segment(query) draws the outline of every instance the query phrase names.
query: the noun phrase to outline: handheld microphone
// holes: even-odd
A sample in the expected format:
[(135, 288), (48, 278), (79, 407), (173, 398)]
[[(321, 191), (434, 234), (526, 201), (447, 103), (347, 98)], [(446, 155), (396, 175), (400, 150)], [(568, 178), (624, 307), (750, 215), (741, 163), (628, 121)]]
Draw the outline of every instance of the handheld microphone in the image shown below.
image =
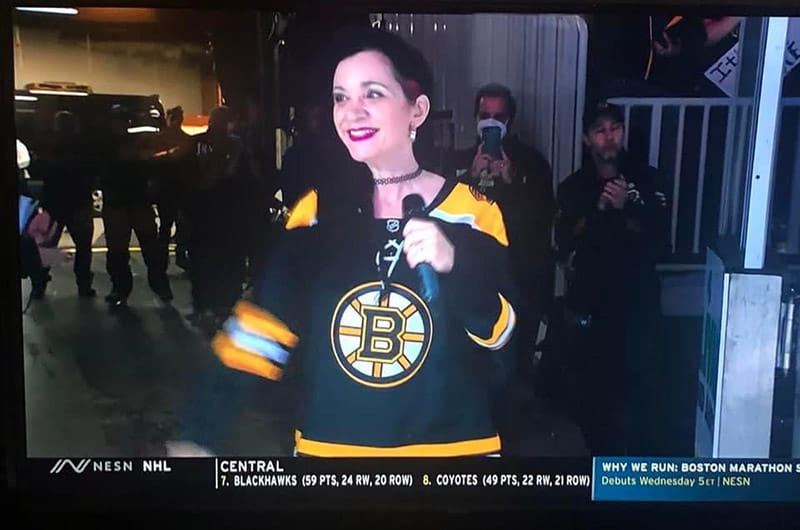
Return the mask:
[[(439, 287), (438, 276), (436, 272), (429, 263), (423, 262), (416, 265), (415, 269), (420, 279), (420, 285), (423, 299), (430, 304), (435, 302), (438, 298), (439, 294)], [(424, 217), (424, 200), (419, 194), (413, 194), (405, 197), (402, 204), (403, 208), (403, 214), (405, 219)]]

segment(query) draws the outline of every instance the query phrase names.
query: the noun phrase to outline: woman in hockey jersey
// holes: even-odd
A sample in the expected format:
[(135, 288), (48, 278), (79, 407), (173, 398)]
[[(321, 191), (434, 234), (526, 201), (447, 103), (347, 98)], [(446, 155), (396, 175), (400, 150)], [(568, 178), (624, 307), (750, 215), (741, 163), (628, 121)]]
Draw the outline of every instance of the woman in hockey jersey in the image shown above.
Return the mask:
[[(212, 345), (225, 366), (277, 381), (286, 370), (294, 370), (303, 395), (295, 438), (295, 454), (309, 456), (436, 456), (472, 456), (498, 454), (502, 446), (490, 413), (489, 386), (497, 352), (509, 341), (516, 319), (510, 301), (505, 256), (508, 243), (500, 209), (469, 187), (424, 170), (417, 163), (412, 145), (429, 112), (432, 75), (422, 55), (393, 34), (371, 29), (357, 29), (343, 35), (332, 83), (332, 116), (337, 135), (353, 160), (369, 175), (365, 189), (355, 184), (363, 174), (347, 165), (333, 169), (320, 161), (321, 185), (305, 194), (291, 211), (283, 239), (270, 256), (253, 301), (241, 301)], [(216, 451), (208, 432), (195, 426), (184, 432), (185, 438), (199, 445), (172, 444), (171, 455), (199, 455), (202, 446)]]

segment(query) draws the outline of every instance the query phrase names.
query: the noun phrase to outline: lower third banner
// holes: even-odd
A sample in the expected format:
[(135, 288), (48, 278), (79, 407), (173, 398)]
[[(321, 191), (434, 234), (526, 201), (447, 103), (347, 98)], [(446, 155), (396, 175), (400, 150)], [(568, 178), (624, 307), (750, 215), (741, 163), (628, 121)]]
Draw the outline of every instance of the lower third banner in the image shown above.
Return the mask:
[(745, 460), (721, 459), (630, 458), (597, 457), (593, 462), (592, 501), (640, 501), (647, 502), (668, 501), (755, 502), (761, 501), (788, 502), (800, 500), (800, 461), (752, 459)]

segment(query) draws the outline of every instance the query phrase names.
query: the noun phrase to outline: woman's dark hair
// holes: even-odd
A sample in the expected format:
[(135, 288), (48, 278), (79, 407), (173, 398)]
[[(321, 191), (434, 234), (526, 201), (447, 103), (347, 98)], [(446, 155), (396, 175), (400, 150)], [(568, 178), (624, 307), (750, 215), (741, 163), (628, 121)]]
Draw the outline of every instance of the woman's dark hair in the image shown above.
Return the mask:
[[(325, 79), (323, 86), (327, 86), (327, 102), (332, 106), (331, 87), (336, 67), (343, 60), (364, 51), (375, 51), (385, 55), (391, 64), (395, 78), (400, 84), (408, 101), (413, 103), (419, 95), (432, 96), (433, 84), (433, 74), (428, 63), (420, 52), (397, 35), (372, 27), (345, 27), (334, 33), (333, 44), (324, 51), (319, 59), (323, 66), (317, 70), (318, 79)], [(337, 177), (321, 179), (318, 189), (320, 194), (318, 217), (321, 224), (335, 219), (342, 237), (347, 238), (364, 226), (363, 218), (372, 218), (372, 198), (374, 183), (367, 166), (353, 160), (334, 132), (326, 136), (330, 142), (325, 146), (323, 159), (327, 161), (321, 167), (337, 167)], [(338, 243), (334, 237), (328, 242), (335, 248)]]
[(339, 62), (360, 52), (369, 51), (377, 51), (388, 58), (392, 66), (396, 80), (400, 83), (409, 102), (414, 102), (419, 95), (426, 95), (432, 99), (433, 81), (433, 75), (430, 66), (420, 51), (406, 42), (398, 35), (372, 27), (349, 27), (341, 30), (335, 34), (333, 50), (335, 54), (334, 69)]

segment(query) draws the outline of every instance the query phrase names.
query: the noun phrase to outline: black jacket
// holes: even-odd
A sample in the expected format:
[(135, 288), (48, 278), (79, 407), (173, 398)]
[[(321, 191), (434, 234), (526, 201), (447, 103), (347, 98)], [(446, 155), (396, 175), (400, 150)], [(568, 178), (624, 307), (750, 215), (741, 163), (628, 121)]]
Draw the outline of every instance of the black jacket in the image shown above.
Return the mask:
[(154, 169), (154, 191), (158, 201), (176, 201), (182, 197), (191, 178), (191, 164), (194, 153), (194, 139), (179, 128), (163, 130), (154, 140), (153, 152), (152, 156)]
[(642, 281), (652, 284), (655, 261), (669, 249), (669, 198), (662, 188), (666, 182), (657, 169), (644, 164), (634, 162), (623, 155), (619, 170), (629, 183), (628, 201), (622, 210), (610, 209), (601, 212), (597, 206), (604, 184), (597, 176), (594, 164), (590, 163), (566, 179), (558, 188), (559, 211), (556, 226), (556, 238), (559, 259), (572, 263), (567, 296), (574, 310), (591, 313), (609, 311), (616, 314), (620, 307), (630, 307), (630, 297), (642, 293)]
[(149, 184), (154, 163), (147, 159), (147, 154), (152, 147), (148, 145), (150, 138), (145, 134), (111, 136), (108, 140), (107, 151), (109, 157), (102, 183), (104, 207), (123, 207), (135, 205), (148, 205), (153, 203), (149, 188)]
[(78, 135), (72, 136), (53, 137), (45, 149), (46, 153), (39, 166), (39, 170), (43, 177), (44, 184), (42, 201), (44, 206), (51, 214), (60, 219), (75, 209), (90, 209), (92, 205), (92, 190), (93, 186), (92, 167), (88, 161), (89, 151), (88, 147)]
[(516, 135), (509, 135), (504, 139), (503, 148), (512, 165), (512, 181), (509, 185), (496, 178), (494, 186), (481, 188), (479, 179), (471, 174), (472, 163), (479, 145), (455, 153), (455, 164), (459, 180), (476, 188), (500, 206), (509, 238), (509, 260), (520, 294), (520, 309), (525, 310), (534, 322), (527, 324), (524, 329), (539, 329), (536, 322), (547, 309), (553, 297), (554, 267), (554, 258), (551, 241), (551, 231), (556, 209), (551, 168), (545, 157), (533, 148), (520, 142)]

